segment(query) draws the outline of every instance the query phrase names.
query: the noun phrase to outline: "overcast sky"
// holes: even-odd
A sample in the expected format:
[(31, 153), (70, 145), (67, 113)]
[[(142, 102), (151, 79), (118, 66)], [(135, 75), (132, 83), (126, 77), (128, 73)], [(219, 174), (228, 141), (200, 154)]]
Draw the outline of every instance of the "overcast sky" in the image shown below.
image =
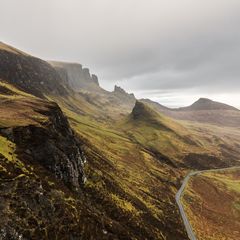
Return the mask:
[(0, 23), (1, 41), (7, 43), (44, 59), (77, 62), (81, 63), (99, 76), (100, 83), (105, 89), (112, 90), (115, 84), (122, 86), (128, 91), (135, 93), (137, 97), (151, 98), (169, 106), (178, 106), (187, 105), (200, 97), (208, 97), (240, 107), (240, 0), (40, 0), (0, 0)]

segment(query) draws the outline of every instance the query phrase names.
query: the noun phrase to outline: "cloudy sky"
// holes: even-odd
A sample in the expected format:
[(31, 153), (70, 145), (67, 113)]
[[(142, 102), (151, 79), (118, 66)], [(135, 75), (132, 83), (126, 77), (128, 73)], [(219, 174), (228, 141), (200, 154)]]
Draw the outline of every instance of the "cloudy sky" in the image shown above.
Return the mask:
[(187, 105), (200, 97), (208, 97), (240, 107), (240, 0), (234, 0), (82, 0), (0, 0), (0, 16), (1, 36), (0, 40), (44, 59), (78, 62), (88, 67), (99, 76), (101, 85), (108, 90), (112, 90), (115, 84), (122, 86), (128, 91), (135, 93), (137, 97), (147, 97), (169, 106), (178, 106)]

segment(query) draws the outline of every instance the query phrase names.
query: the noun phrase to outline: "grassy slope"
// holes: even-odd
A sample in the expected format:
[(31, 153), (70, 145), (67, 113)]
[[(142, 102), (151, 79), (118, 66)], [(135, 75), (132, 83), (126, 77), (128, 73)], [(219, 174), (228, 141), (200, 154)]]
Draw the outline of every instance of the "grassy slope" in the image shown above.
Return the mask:
[[(58, 180), (48, 171), (36, 162), (29, 161), (28, 159), (19, 158), (15, 151), (17, 146), (4, 136), (12, 128), (23, 126), (35, 125), (40, 126), (48, 121), (48, 118), (41, 114), (39, 110), (42, 112), (47, 111), (50, 103), (27, 94), (6, 83), (0, 83), (6, 90), (1, 93), (0, 117), (1, 121), (0, 132), (0, 217), (1, 230), (0, 238), (12, 238), (13, 236), (18, 239), (23, 237), (29, 239), (38, 239), (37, 236), (41, 236), (41, 239), (68, 239), (71, 237), (77, 239), (102, 239), (115, 238), (116, 234), (121, 234), (122, 229), (116, 221), (115, 227), (118, 229), (107, 235), (103, 232), (104, 228), (111, 229), (112, 220), (107, 217), (102, 215), (89, 198), (87, 194), (83, 193), (79, 194), (72, 192)], [(27, 150), (18, 148), (18, 152)], [(131, 234), (127, 235), (123, 233), (123, 236), (130, 236)], [(120, 201), (121, 206), (125, 203)], [(126, 207), (130, 208), (129, 203)]]
[[(110, 234), (124, 238), (141, 239), (148, 236), (154, 239), (173, 239), (177, 236), (185, 237), (176, 206), (174, 196), (179, 186), (179, 180), (184, 176), (184, 170), (177, 169), (156, 157), (152, 150), (154, 149), (167, 156), (174, 163), (181, 162), (183, 155), (187, 152), (196, 150), (205, 152), (216, 150), (192, 144), (196, 141), (204, 142), (203, 138), (197, 138), (198, 134), (163, 116), (153, 113), (149, 108), (144, 118), (136, 120), (129, 118), (114, 125), (108, 121), (98, 118), (98, 112), (92, 107), (81, 109), (82, 103), (75, 98), (69, 100), (53, 97), (51, 99), (58, 102), (69, 119), (72, 126), (85, 144), (88, 161), (86, 169), (88, 180), (84, 188), (84, 195), (80, 199), (73, 194), (70, 207), (68, 203), (69, 194), (67, 189), (63, 191), (56, 187), (50, 186), (47, 179), (45, 189), (52, 189), (48, 196), (51, 201), (57, 201), (54, 196), (58, 191), (58, 198), (64, 210), (63, 216), (67, 216), (72, 207), (78, 209), (71, 220), (78, 222), (80, 217), (86, 214), (83, 208), (90, 209), (84, 201), (90, 202), (94, 210), (88, 210), (89, 221), (104, 221), (104, 229)], [(1, 94), (2, 103), (7, 102), (7, 105), (1, 104), (2, 122), (2, 127), (18, 125), (38, 124), (48, 120), (36, 112), (36, 108), (44, 108), (44, 101), (24, 93), (3, 82), (4, 87), (13, 92)], [(74, 224), (73, 229), (77, 232), (81, 231), (87, 236), (95, 236), (92, 231), (102, 231), (95, 226), (82, 221), (78, 229)], [(32, 186), (37, 187), (33, 176), (39, 177), (39, 166), (35, 166), (37, 171), (30, 170)], [(45, 222), (47, 237), (52, 227), (52, 223)], [(49, 175), (41, 170), (41, 178)], [(28, 224), (23, 222), (22, 228), (29, 228)], [(53, 185), (57, 187), (59, 183), (52, 179)], [(52, 222), (57, 221), (52, 213)], [(40, 216), (36, 216), (38, 220), (43, 221)], [(27, 201), (20, 198), (19, 202)], [(2, 149), (6, 148), (4, 142)], [(100, 217), (102, 212), (105, 217)], [(4, 115), (4, 105), (6, 110)], [(14, 118), (10, 116), (14, 113)]]
[(122, 129), (130, 136), (133, 141), (137, 142), (143, 147), (149, 150), (160, 154), (167, 157), (169, 159), (175, 164), (179, 163), (181, 166), (185, 164), (184, 160), (186, 155), (190, 153), (199, 154), (199, 155), (204, 154), (213, 155), (220, 159), (220, 152), (216, 144), (211, 142), (211, 136), (205, 136), (193, 128), (188, 127), (185, 123), (180, 123), (155, 111), (146, 105), (143, 105), (143, 108), (140, 112), (140, 117), (135, 119), (132, 112), (128, 119), (121, 124)]
[(37, 124), (46, 121), (46, 118), (37, 112), (37, 110), (46, 109), (47, 102), (39, 99), (33, 96), (18, 89), (10, 84), (2, 81), (0, 84), (0, 99), (1, 103), (0, 110), (1, 108), (0, 115), (0, 127), (24, 126), (31, 124)]
[[(7, 237), (14, 236), (17, 238), (24, 236), (32, 236), (32, 234), (39, 234), (44, 238), (51, 238), (51, 235), (58, 234), (59, 238), (63, 233), (62, 228), (66, 228), (66, 224), (60, 217), (56, 223), (56, 218), (54, 218), (53, 209), (54, 204), (59, 204), (64, 212), (63, 216), (71, 220), (70, 214), (75, 215), (70, 199), (67, 193), (59, 188), (59, 183), (44, 169), (36, 163), (31, 163), (20, 160), (15, 153), (16, 149), (16, 145), (4, 137), (0, 135), (0, 187), (1, 197), (0, 216), (1, 230), (0, 237)], [(43, 101), (23, 92), (8, 84), (1, 82), (0, 86), (6, 90), (0, 95), (1, 103), (0, 109), (1, 129), (19, 126), (26, 126), (36, 124), (38, 125), (48, 120), (34, 110), (45, 109)], [(36, 202), (42, 197), (43, 195), (46, 201), (36, 206)], [(48, 218), (41, 216), (45, 212), (44, 207), (48, 208), (49, 214)], [(54, 229), (53, 224), (57, 224), (59, 232), (57, 233), (57, 229)], [(54, 215), (62, 215), (59, 211)], [(77, 223), (76, 215), (75, 217)]]
[[(171, 225), (176, 227), (179, 223), (176, 217), (177, 210), (175, 204), (174, 196), (179, 185), (179, 179), (184, 175), (184, 170), (177, 169), (167, 164), (164, 159), (158, 158), (152, 153), (156, 151), (170, 159), (174, 164), (182, 164), (184, 155), (191, 152), (220, 155), (217, 145), (211, 141), (211, 136), (205, 137), (198, 132), (185, 127), (174, 121), (149, 109), (144, 114), (140, 119), (134, 120), (131, 116), (124, 120), (114, 124), (110, 124), (106, 121), (100, 122), (88, 116), (82, 116), (69, 109), (67, 105), (61, 104), (63, 110), (70, 120), (72, 126), (85, 142), (89, 160), (87, 172), (88, 174), (88, 179), (85, 190), (92, 196), (98, 196), (101, 203), (101, 208), (109, 214), (117, 207), (123, 216), (127, 215), (132, 216), (127, 220), (125, 216), (123, 222), (130, 226), (133, 222), (138, 223), (142, 222), (141, 228), (146, 229), (149, 227), (143, 219), (148, 217), (148, 222), (152, 224), (151, 228), (156, 237), (160, 238), (161, 234), (166, 235), (169, 230), (164, 228)], [(164, 229), (162, 234), (156, 229)], [(158, 227), (154, 228), (154, 221)]]
[[(89, 115), (82, 115), (76, 114), (76, 108), (73, 112), (66, 104), (61, 103), (61, 99), (57, 99), (63, 110), (70, 120), (72, 126), (85, 142), (89, 161), (87, 171), (88, 175), (88, 179), (85, 190), (92, 196), (97, 196), (98, 201), (102, 203), (100, 211), (106, 211), (106, 214), (111, 215), (113, 211), (119, 210), (124, 220), (120, 220), (133, 229), (137, 226), (131, 226), (132, 223), (142, 223), (141, 228), (147, 231), (149, 226), (154, 232), (155, 237), (161, 238), (161, 234), (167, 237), (167, 228), (171, 225), (178, 231), (180, 230), (176, 216), (177, 211), (175, 204), (174, 196), (179, 186), (179, 181), (183, 176), (185, 171), (171, 167), (171, 162), (175, 165), (183, 166), (184, 162), (184, 156), (190, 152), (201, 154), (215, 155), (220, 158), (221, 153), (219, 149), (219, 143), (221, 143), (221, 139), (214, 135), (206, 135), (196, 130), (193, 126), (189, 127), (186, 123), (181, 124), (155, 112), (151, 108), (144, 109), (143, 115), (138, 119), (134, 119), (130, 116), (116, 123), (112, 122), (102, 121)], [(156, 157), (156, 151), (171, 160), (170, 164), (160, 157)], [(146, 216), (151, 226), (147, 225), (145, 220)], [(128, 220), (123, 216), (132, 216)], [(162, 232), (157, 229), (164, 229)]]
[[(156, 239), (164, 239), (164, 235), (173, 237), (179, 235), (184, 235), (179, 225), (179, 221), (175, 204), (174, 195), (177, 189), (177, 180), (180, 174), (177, 170), (160, 163), (147, 151), (134, 141), (121, 129), (116, 125), (111, 125), (106, 123), (100, 123), (92, 119), (88, 116), (81, 116), (63, 106), (61, 107), (70, 120), (71, 125), (83, 140), (87, 146), (85, 150), (88, 156), (88, 168), (86, 169), (88, 176), (88, 180), (85, 189), (91, 196), (97, 198), (100, 204), (101, 210), (105, 212), (117, 221), (121, 221), (124, 225), (136, 230), (140, 229), (148, 235), (152, 236)], [(171, 226), (175, 226), (175, 231), (170, 230)], [(168, 194), (163, 194), (168, 188)], [(119, 216), (115, 216), (118, 211)], [(168, 181), (168, 186), (165, 185)]]
[[(34, 236), (40, 223), (44, 226), (44, 234), (46, 238), (57, 232), (51, 223), (39, 215), (43, 213), (47, 203), (40, 204), (40, 209), (30, 210), (26, 209), (29, 199), (27, 195), (19, 193), (19, 185), (24, 186), (24, 192), (30, 194), (32, 188), (36, 189), (32, 194), (37, 197), (43, 190), (46, 200), (61, 205), (63, 222), (49, 209), (52, 223), (60, 221), (56, 226), (61, 225), (63, 230), (59, 232), (59, 236), (64, 236), (65, 218), (74, 223), (70, 228), (75, 232), (83, 232), (88, 239), (92, 238), (97, 239), (93, 231), (100, 237), (104, 227), (108, 233), (106, 237), (117, 236), (121, 239), (142, 239), (148, 236), (155, 239), (162, 239), (166, 237), (185, 236), (179, 220), (173, 196), (177, 188), (177, 179), (181, 173), (159, 163), (147, 152), (129, 139), (124, 133), (113, 128), (104, 123), (100, 123), (88, 116), (81, 116), (76, 113), (76, 108), (63, 108), (68, 116), (73, 127), (85, 142), (89, 163), (87, 167), (88, 180), (84, 188), (84, 195), (80, 199), (65, 188), (59, 187), (60, 183), (56, 180), (45, 170), (35, 163), (29, 163), (19, 159), (14, 153), (15, 145), (1, 135), (0, 139), (1, 160), (1, 179), (2, 192), (7, 198), (2, 199), (5, 206), (12, 205), (8, 210), (4, 207), (2, 211), (4, 222), (8, 218), (15, 229), (19, 225), (17, 232), (26, 236)], [(1, 128), (34, 125), (40, 125), (49, 120), (38, 112), (47, 108), (47, 102), (25, 93), (6, 83), (0, 83), (5, 89), (1, 95)], [(76, 228), (80, 218), (85, 214), (89, 216), (87, 229), (84, 220)], [(92, 221), (101, 221), (104, 226), (96, 226)], [(72, 217), (68, 215), (72, 208), (77, 209)], [(167, 195), (162, 193), (166, 192), (166, 181), (168, 182)], [(11, 189), (12, 194), (7, 193), (6, 188)], [(91, 206), (95, 207), (90, 212), (86, 213)], [(19, 209), (23, 209), (26, 214), (22, 213)], [(21, 223), (16, 219), (23, 218)], [(175, 231), (170, 229), (175, 225)], [(30, 218), (33, 226), (29, 225)], [(18, 198), (18, 205), (14, 200)], [(79, 102), (74, 102), (77, 107)], [(100, 217), (103, 212), (105, 217)], [(42, 180), (40, 185), (38, 178)]]
[(201, 175), (192, 177), (184, 193), (183, 200), (184, 205), (191, 223), (196, 233), (198, 239), (211, 240), (220, 240), (224, 239), (235, 240), (239, 238), (240, 233), (239, 229), (240, 225), (240, 170), (230, 170), (223, 172), (205, 173)]

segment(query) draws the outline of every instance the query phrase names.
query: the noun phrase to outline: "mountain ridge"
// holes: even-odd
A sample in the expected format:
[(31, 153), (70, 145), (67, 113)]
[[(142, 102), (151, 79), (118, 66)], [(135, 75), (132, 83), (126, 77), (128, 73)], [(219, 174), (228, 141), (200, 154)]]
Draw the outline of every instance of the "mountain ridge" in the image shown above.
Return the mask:
[(88, 91), (102, 91), (103, 89), (99, 87), (98, 77), (94, 74), (90, 74), (90, 70), (87, 68), (83, 68), (82, 64), (77, 63), (65, 62), (52, 61), (48, 61), (56, 70), (61, 76), (63, 79), (65, 83), (69, 84), (71, 88), (75, 91), (85, 90)]
[(195, 102), (191, 105), (186, 107), (176, 108), (169, 108), (148, 99), (141, 99), (142, 102), (149, 105), (157, 111), (177, 120), (183, 120), (202, 123), (211, 124), (219, 126), (239, 127), (240, 117), (240, 111), (236, 108), (229, 105), (204, 98), (201, 98)]
[(215, 101), (212, 100), (207, 98), (199, 98), (198, 100), (191, 105), (187, 107), (182, 107), (177, 109), (175, 109), (180, 111), (183, 110), (231, 110), (238, 111), (240, 110), (232, 106), (228, 105), (227, 104)]

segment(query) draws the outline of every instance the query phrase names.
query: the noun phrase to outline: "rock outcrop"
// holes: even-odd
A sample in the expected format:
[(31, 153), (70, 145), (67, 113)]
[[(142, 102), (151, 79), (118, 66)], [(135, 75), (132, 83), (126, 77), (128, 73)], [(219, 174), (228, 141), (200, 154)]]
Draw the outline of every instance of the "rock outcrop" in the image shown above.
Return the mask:
[(143, 103), (139, 101), (136, 101), (135, 105), (130, 116), (135, 120), (145, 120), (149, 121), (151, 119), (156, 119), (158, 116), (158, 114), (149, 107)]
[(135, 99), (135, 97), (133, 93), (130, 93), (130, 94), (125, 91), (124, 89), (119, 86), (115, 85), (114, 88), (114, 89), (113, 93), (116, 94), (124, 96), (129, 98), (130, 99)]
[(83, 167), (84, 163), (86, 160), (81, 149), (81, 144), (75, 136), (73, 131), (72, 131), (66, 118), (56, 103), (50, 103), (48, 111), (39, 111), (39, 114), (48, 118), (48, 121), (42, 125), (38, 125), (18, 126), (10, 128), (5, 128), (0, 130), (0, 133), (11, 141), (17, 145), (16, 153), (20, 159), (28, 160), (31, 163), (37, 162), (53, 173), (58, 179), (60, 179), (73, 190), (79, 190), (81, 186), (85, 181), (85, 177)]
[(92, 74), (92, 79), (95, 84), (99, 86), (99, 84), (98, 77), (94, 74)]
[(89, 69), (87, 68), (83, 68), (81, 64), (75, 63), (56, 62), (52, 61), (53, 62), (49, 62), (57, 71), (61, 76), (63, 78), (63, 82), (64, 82), (70, 86), (74, 91), (99, 91), (103, 90), (99, 87), (99, 84), (98, 79), (96, 75), (91, 75)]
[(136, 101), (136, 99), (133, 93), (128, 94), (125, 90), (120, 87), (115, 85), (114, 90), (112, 93), (112, 94), (116, 99), (120, 100), (121, 103), (127, 105), (128, 105), (132, 108), (134, 105)]
[(61, 84), (60, 77), (56, 70), (48, 63), (42, 60), (23, 53), (2, 43), (1, 42), (0, 49), (0, 58), (1, 62), (0, 75), (0, 79), (4, 80), (18, 87), (27, 92), (39, 97), (43, 97), (45, 93), (46, 94), (63, 95), (67, 94), (66, 88)]

